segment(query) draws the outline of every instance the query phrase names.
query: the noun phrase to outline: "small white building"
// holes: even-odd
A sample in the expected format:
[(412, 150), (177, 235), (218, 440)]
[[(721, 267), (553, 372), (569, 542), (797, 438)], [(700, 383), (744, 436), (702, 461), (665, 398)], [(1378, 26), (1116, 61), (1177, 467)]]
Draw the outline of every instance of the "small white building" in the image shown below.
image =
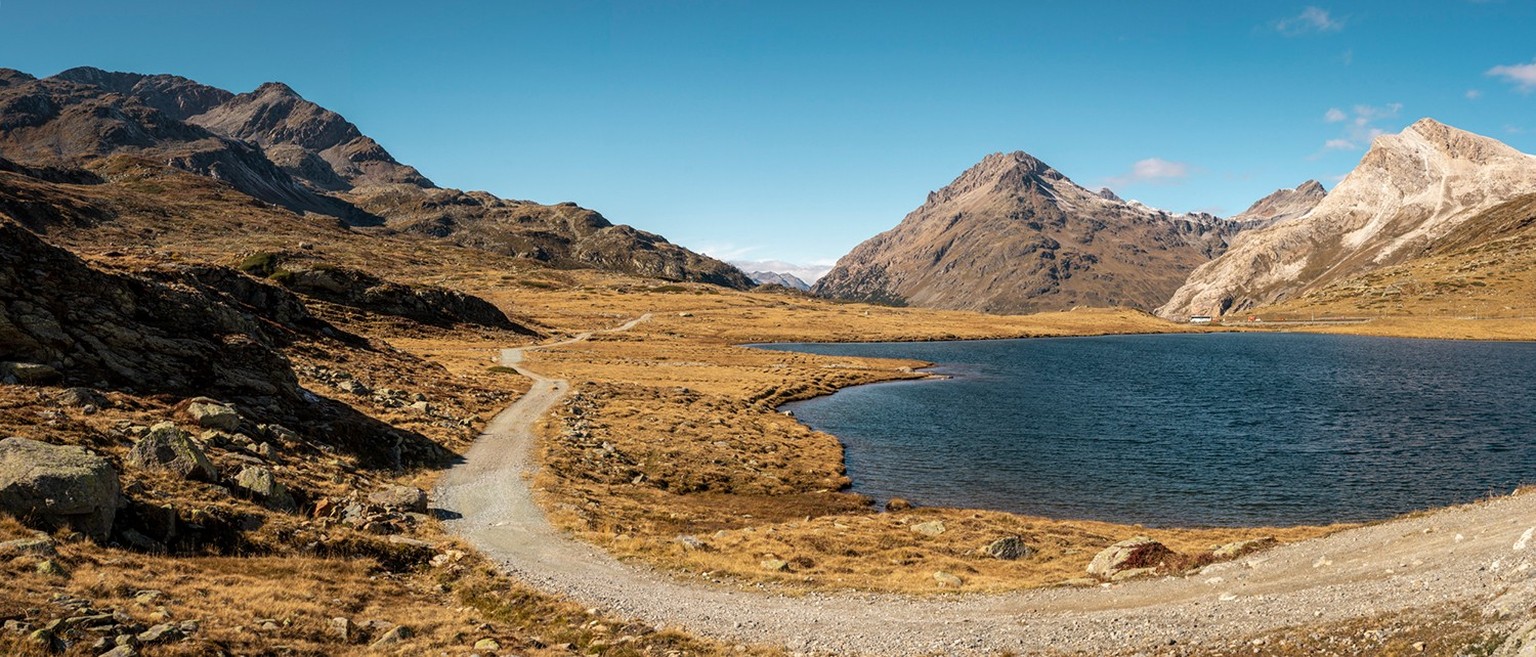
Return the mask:
[(1194, 324), (1210, 324), (1212, 321), (1212, 317), (1208, 315), (1194, 315), (1189, 318), (1189, 323)]

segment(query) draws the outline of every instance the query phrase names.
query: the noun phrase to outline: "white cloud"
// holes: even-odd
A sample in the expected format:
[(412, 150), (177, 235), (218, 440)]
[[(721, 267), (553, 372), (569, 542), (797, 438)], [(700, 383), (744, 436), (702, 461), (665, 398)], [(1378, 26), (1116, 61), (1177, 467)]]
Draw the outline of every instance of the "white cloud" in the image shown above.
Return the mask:
[(1328, 123), (1343, 124), (1341, 134), (1326, 140), (1321, 151), (1311, 156), (1315, 158), (1328, 151), (1349, 151), (1358, 150), (1369, 144), (1375, 137), (1385, 134), (1385, 130), (1377, 126), (1378, 122), (1398, 117), (1403, 107), (1401, 103), (1390, 103), (1382, 106), (1362, 105), (1355, 105), (1347, 112), (1336, 107), (1328, 109), (1323, 117)]
[(1485, 75), (1501, 78), (1505, 81), (1514, 85), (1520, 93), (1530, 93), (1536, 90), (1536, 61), (1527, 64), (1505, 65), (1496, 66), (1488, 70)]
[(1107, 179), (1106, 184), (1111, 187), (1142, 183), (1172, 184), (1180, 182), (1187, 178), (1191, 172), (1190, 166), (1184, 163), (1170, 161), (1154, 157), (1135, 162), (1127, 173)]
[(1483, 94), (1482, 90), (1476, 89), (1468, 89), (1464, 95), (1466, 99), (1471, 100), (1477, 100), (1481, 98)]
[(727, 261), (739, 259), (744, 259), (749, 255), (761, 249), (757, 246), (740, 246), (730, 243), (704, 244), (696, 250), (699, 252), (722, 261)]
[(1308, 6), (1297, 16), (1281, 19), (1274, 23), (1275, 30), (1286, 36), (1300, 36), (1310, 34), (1334, 32), (1341, 31), (1345, 25), (1345, 19), (1333, 17), (1329, 11), (1313, 6)]

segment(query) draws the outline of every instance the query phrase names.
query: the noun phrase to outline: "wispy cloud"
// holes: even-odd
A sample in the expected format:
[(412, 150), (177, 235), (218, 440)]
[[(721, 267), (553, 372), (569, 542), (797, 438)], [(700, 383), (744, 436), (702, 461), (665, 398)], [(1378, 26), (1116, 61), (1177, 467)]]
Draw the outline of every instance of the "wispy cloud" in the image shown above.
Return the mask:
[(1506, 82), (1513, 84), (1520, 93), (1530, 93), (1536, 90), (1536, 59), (1533, 63), (1495, 66), (1488, 70), (1485, 75), (1503, 79)]
[(759, 246), (741, 246), (730, 243), (714, 243), (703, 245), (696, 250), (700, 252), (723, 261), (746, 259), (751, 254), (760, 250)]
[(1476, 89), (1469, 89), (1464, 93), (1464, 97), (1469, 100), (1477, 100), (1481, 98), (1483, 94), (1482, 90)]
[(1346, 19), (1333, 17), (1330, 11), (1314, 6), (1308, 6), (1298, 15), (1278, 20), (1272, 25), (1280, 34), (1291, 37), (1322, 33), (1339, 32), (1345, 27)]
[(1167, 184), (1175, 184), (1187, 179), (1191, 172), (1191, 167), (1185, 163), (1170, 161), (1154, 157), (1135, 162), (1129, 171), (1123, 174), (1106, 179), (1106, 185), (1116, 187), (1140, 183)]
[(1329, 108), (1324, 115), (1324, 121), (1334, 124), (1343, 124), (1342, 133), (1325, 141), (1321, 151), (1312, 156), (1316, 158), (1329, 151), (1349, 151), (1358, 150), (1366, 146), (1376, 137), (1386, 132), (1376, 124), (1382, 121), (1396, 118), (1402, 110), (1402, 103), (1391, 103), (1383, 106), (1355, 105), (1348, 111), (1338, 108)]

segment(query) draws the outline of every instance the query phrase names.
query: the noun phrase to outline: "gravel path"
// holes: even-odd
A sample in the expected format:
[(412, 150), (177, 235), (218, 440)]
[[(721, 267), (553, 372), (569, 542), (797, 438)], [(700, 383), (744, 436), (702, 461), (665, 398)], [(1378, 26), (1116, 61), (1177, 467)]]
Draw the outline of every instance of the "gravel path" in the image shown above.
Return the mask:
[[(536, 587), (620, 615), (730, 641), (781, 644), (795, 651), (895, 655), (1012, 651), (1028, 654), (1074, 651), (1101, 653), (1171, 644), (1231, 643), (1252, 635), (1283, 627), (1345, 620), (1448, 603), (1469, 603), (1510, 611), (1529, 609), (1536, 601), (1536, 494), (1510, 496), (1353, 530), (1208, 567), (1201, 574), (1087, 589), (1052, 589), (998, 595), (958, 594), (929, 598), (843, 593), (788, 596), (765, 591), (743, 591), (682, 581), (644, 567), (621, 563), (598, 549), (565, 536), (549, 525), (526, 482), (535, 467), (533, 425), (569, 391), (569, 383), (522, 369), (521, 349), (506, 349), (501, 361), (533, 380), (532, 390), (494, 418), (460, 465), (445, 473), (434, 493), (434, 505), (459, 516), (445, 523), (510, 573)], [(611, 331), (624, 331), (649, 318), (648, 314)], [(586, 333), (558, 345), (588, 339)]]

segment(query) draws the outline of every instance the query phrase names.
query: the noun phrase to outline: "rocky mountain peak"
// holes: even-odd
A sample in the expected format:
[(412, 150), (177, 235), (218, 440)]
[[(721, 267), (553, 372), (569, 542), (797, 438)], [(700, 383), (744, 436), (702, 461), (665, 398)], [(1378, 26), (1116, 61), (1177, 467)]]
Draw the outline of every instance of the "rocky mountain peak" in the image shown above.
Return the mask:
[(1430, 118), (1422, 118), (1396, 135), (1384, 135), (1377, 137), (1361, 163), (1361, 167), (1391, 167), (1406, 160), (1423, 162), (1462, 161), (1478, 165), (1486, 165), (1502, 159), (1527, 159), (1531, 157), (1497, 140), (1443, 124)]
[(1309, 180), (1292, 189), (1280, 189), (1255, 202), (1243, 212), (1230, 218), (1234, 222), (1243, 230), (1251, 230), (1294, 218), (1301, 217), (1318, 205), (1327, 195), (1325, 188), (1316, 180)]
[(251, 94), (255, 96), (283, 96), (302, 99), (302, 96), (285, 83), (272, 81), (273, 82), (266, 82), (257, 87)]
[(1098, 196), (1103, 199), (1118, 202), (1125, 202), (1123, 198), (1120, 197), (1108, 187), (1102, 187), (1097, 193)]
[(1195, 271), (1158, 313), (1172, 318), (1233, 312), (1287, 299), (1358, 273), (1404, 261), (1463, 229), (1487, 210), (1536, 188), (1536, 159), (1496, 140), (1423, 118), (1397, 134), (1377, 137), (1359, 164), (1341, 183), (1301, 217), (1288, 221), (1271, 221), (1243, 234), (1228, 253)]
[(1022, 151), (990, 154), (935, 193), (894, 228), (859, 245), (811, 288), (814, 294), (835, 298), (1007, 313), (1069, 308), (1081, 305), (1118, 305), (1151, 309), (1177, 287), (1192, 269), (1225, 250), (1232, 224), (1204, 214), (1176, 215), (1083, 188), (1047, 164)]
[(34, 81), (36, 77), (21, 71), (13, 69), (0, 67), (0, 87)]
[(1040, 160), (1022, 151), (1015, 151), (1008, 153), (999, 152), (988, 155), (963, 173), (948, 185), (928, 195), (926, 206), (935, 206), (949, 203), (971, 196), (983, 196), (998, 192), (1014, 193), (1029, 190), (1052, 189), (1060, 181), (1067, 181), (1066, 177)]

